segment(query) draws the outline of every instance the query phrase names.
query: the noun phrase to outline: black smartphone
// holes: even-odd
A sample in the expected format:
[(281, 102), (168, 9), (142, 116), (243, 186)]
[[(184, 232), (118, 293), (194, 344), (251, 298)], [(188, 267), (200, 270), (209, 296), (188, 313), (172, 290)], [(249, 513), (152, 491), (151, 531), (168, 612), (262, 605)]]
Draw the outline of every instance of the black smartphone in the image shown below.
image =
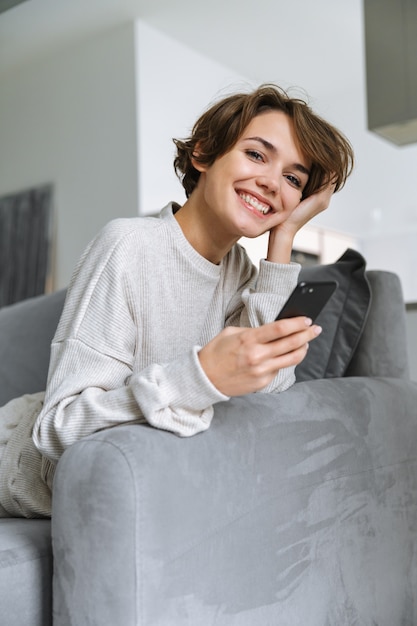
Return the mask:
[(314, 321), (339, 284), (335, 281), (299, 282), (276, 318), (276, 320), (290, 317), (305, 316), (309, 317)]

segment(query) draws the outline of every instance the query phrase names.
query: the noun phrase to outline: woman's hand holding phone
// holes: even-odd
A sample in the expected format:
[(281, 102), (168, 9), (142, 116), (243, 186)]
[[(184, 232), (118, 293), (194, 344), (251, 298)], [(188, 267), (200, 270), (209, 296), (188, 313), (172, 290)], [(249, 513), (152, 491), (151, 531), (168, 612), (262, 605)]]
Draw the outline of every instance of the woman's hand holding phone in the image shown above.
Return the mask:
[(228, 327), (222, 331), (200, 350), (199, 357), (202, 368), (214, 386), (222, 393), (227, 396), (236, 396), (258, 391), (269, 385), (280, 369), (298, 365), (304, 358), (310, 342), (320, 334), (321, 328), (313, 324), (310, 318), (303, 316), (284, 319), (254, 328), (246, 328)]

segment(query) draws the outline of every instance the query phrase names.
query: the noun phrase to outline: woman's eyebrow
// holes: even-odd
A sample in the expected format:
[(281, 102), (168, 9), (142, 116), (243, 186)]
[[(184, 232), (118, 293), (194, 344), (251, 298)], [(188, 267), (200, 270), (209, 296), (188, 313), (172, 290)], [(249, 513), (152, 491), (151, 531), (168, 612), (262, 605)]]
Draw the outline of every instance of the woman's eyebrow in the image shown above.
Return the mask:
[[(271, 143), (267, 140), (261, 137), (255, 136), (253, 137), (248, 137), (244, 139), (247, 141), (256, 141), (262, 144), (264, 148), (274, 153), (278, 152), (277, 148)], [(308, 176), (310, 175), (310, 170), (300, 163), (294, 163), (293, 167), (295, 167), (299, 172), (304, 174)]]
[(278, 151), (276, 147), (271, 143), (262, 137), (256, 136), (253, 137), (246, 137), (245, 140), (248, 141), (255, 141), (259, 142), (268, 150), (272, 152), (277, 153)]
[(310, 170), (300, 163), (295, 163), (294, 166), (299, 172), (304, 174), (307, 176), (311, 175), (310, 174)]

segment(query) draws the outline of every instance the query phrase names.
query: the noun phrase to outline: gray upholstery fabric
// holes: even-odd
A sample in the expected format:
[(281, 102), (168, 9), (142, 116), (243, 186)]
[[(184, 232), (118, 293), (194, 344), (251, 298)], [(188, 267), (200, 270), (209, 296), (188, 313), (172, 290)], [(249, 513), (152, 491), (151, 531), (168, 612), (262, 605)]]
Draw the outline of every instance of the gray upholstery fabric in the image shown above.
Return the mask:
[(417, 623), (417, 554), (415, 542), (417, 523), (417, 418), (417, 385), (400, 380), (350, 378), (300, 383), (281, 395), (252, 395), (217, 406), (211, 430), (187, 441), (148, 427), (122, 427), (92, 436), (64, 453), (56, 477), (52, 525), (55, 559), (55, 625), (112, 624), (158, 626), (276, 626), (354, 626), (411, 626)]
[(50, 520), (45, 520), (0, 519), (0, 625), (5, 626), (52, 626), (52, 552), (50, 534)]
[[(124, 426), (96, 434), (68, 449), (59, 463), (54, 491), (52, 529), (54, 561), (54, 626), (379, 626), (415, 626), (417, 622), (417, 470), (416, 465), (417, 385), (407, 380), (407, 358), (403, 302), (398, 277), (385, 272), (368, 272), (374, 301), (347, 378), (301, 382), (279, 396), (256, 394), (217, 405), (211, 430), (188, 440), (145, 426)], [(52, 576), (50, 522), (42, 520), (0, 519), (0, 624), (6, 626), (50, 626)], [(66, 293), (61, 292), (0, 310), (0, 403), (20, 394), (44, 389), (51, 342)]]
[(0, 407), (8, 401), (25, 393), (34, 393), (45, 389), (47, 373), (49, 364), (50, 344), (58, 323), (61, 314), (66, 292), (62, 290), (46, 296), (38, 296), (0, 309)]
[(384, 271), (368, 271), (367, 276), (373, 295), (367, 322), (358, 345), (357, 350), (347, 370), (346, 375), (351, 376), (389, 376), (401, 378), (409, 378), (409, 367), (406, 324), (406, 314), (401, 283), (397, 275), (393, 273)]

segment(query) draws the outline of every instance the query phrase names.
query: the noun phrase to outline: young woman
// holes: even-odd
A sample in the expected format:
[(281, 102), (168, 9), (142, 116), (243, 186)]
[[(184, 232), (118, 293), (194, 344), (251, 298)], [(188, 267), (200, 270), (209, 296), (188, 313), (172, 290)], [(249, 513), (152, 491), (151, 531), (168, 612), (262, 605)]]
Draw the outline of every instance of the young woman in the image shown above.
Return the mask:
[[(291, 98), (277, 86), (265, 85), (253, 92), (226, 97), (201, 116), (187, 141), (176, 140), (177, 152), (175, 164), (188, 198), (182, 207), (172, 203), (163, 209), (159, 218), (117, 219), (106, 226), (90, 244), (76, 268), (69, 288), (64, 310), (51, 347), (51, 359), (46, 392), (15, 400), (2, 409), (4, 418), (18, 421), (4, 450), (0, 470), (0, 501), (3, 515), (49, 516), (51, 504), (50, 494), (55, 466), (64, 450), (79, 439), (104, 428), (145, 422), (180, 436), (190, 436), (209, 428), (213, 415), (213, 405), (230, 397), (255, 392), (282, 392), (294, 383), (294, 368), (304, 357), (309, 344), (322, 330), (305, 317), (273, 321), (298, 280), (299, 266), (289, 262), (294, 236), (304, 224), (328, 206), (332, 193), (341, 188), (352, 168), (353, 156), (350, 144), (339, 131), (313, 113), (305, 102)], [(255, 237), (269, 231), (269, 246), (257, 271), (238, 242), (242, 236)]]

